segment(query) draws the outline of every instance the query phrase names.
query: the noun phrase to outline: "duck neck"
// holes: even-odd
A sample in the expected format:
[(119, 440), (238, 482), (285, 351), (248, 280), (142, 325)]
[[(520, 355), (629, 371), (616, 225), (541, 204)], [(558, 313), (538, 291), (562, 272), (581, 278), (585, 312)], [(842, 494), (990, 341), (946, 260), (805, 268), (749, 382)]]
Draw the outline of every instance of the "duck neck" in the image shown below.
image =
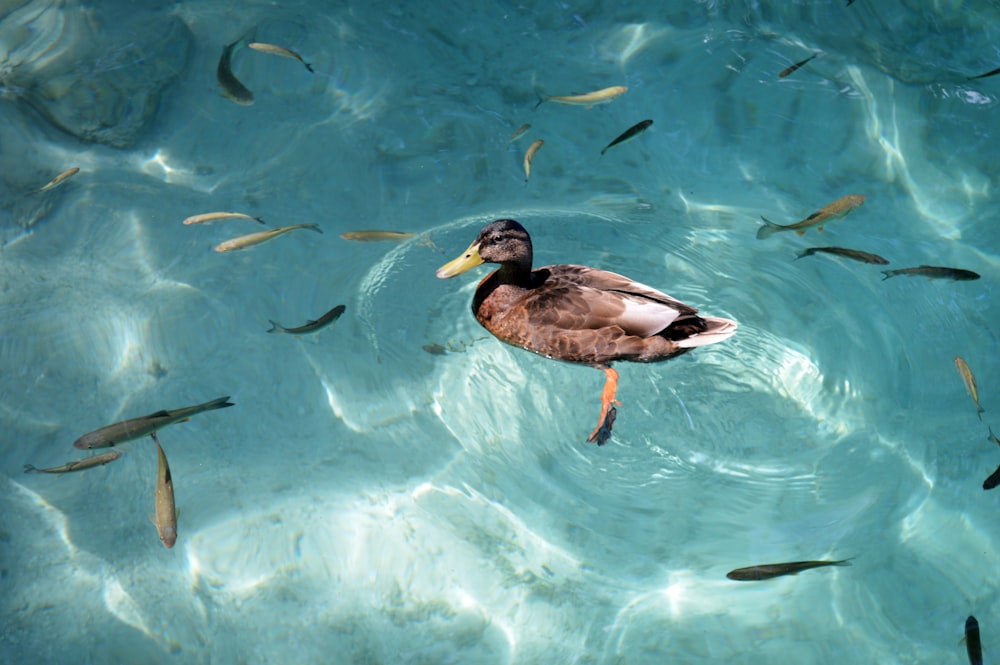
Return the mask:
[(530, 288), (531, 284), (531, 258), (529, 254), (526, 260), (522, 260), (514, 262), (507, 262), (500, 264), (500, 268), (496, 272), (496, 278), (500, 283), (518, 286), (525, 288)]

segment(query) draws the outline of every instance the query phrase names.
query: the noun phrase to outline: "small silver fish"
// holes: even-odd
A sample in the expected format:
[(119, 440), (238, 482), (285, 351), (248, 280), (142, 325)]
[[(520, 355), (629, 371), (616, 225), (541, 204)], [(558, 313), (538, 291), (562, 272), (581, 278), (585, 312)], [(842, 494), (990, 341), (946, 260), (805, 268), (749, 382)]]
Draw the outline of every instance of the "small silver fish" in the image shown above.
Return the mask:
[(227, 219), (244, 219), (253, 220), (265, 225), (265, 221), (260, 217), (251, 216), (243, 213), (223, 211), (218, 212), (212, 212), (195, 215), (187, 217), (183, 222), (184, 225), (192, 225)]
[(356, 231), (350, 231), (340, 234), (341, 239), (364, 242), (381, 241), (400, 241), (411, 237), (415, 234), (409, 232), (405, 232), (382, 230), (360, 230)]
[(779, 73), (779, 77), (782, 78), (786, 77), (794, 72), (818, 56), (818, 52), (809, 57), (788, 67)]
[(915, 276), (924, 276), (928, 278), (951, 279), (957, 281), (968, 281), (980, 279), (980, 274), (968, 270), (946, 267), (921, 265), (916, 267), (898, 269), (894, 270), (882, 271), (885, 276), (882, 281), (898, 275)]
[(609, 149), (614, 146), (630, 141), (642, 133), (653, 124), (653, 120), (649, 119), (639, 122), (625, 131), (601, 150), (601, 156)]
[(970, 615), (967, 619), (965, 625), (965, 633), (967, 652), (968, 657), (971, 665), (983, 665), (982, 649), (978, 622), (975, 617)]
[(154, 431), (149, 434), (157, 447), (158, 463), (157, 479), (155, 493), (155, 517), (154, 521), (160, 540), (166, 548), (173, 548), (177, 538), (177, 517), (172, 476), (166, 456)]
[(531, 144), (527, 150), (524, 157), (523, 164), (525, 175), (525, 183), (527, 183), (530, 177), (531, 168), (531, 164), (535, 154), (541, 148), (545, 141), (538, 139)]
[(256, 42), (251, 42), (247, 45), (256, 51), (279, 56), (297, 60), (306, 67), (309, 72), (314, 72), (312, 66), (308, 63), (297, 53), (284, 47), (272, 44)]
[(530, 123), (523, 124), (514, 131), (509, 140), (509, 142), (512, 142), (519, 138), (524, 134), (532, 127)]
[(72, 167), (59, 174), (45, 185), (34, 191), (37, 193), (48, 191), (56, 187), (80, 171), (80, 167)]
[(583, 106), (590, 108), (595, 105), (609, 102), (615, 98), (627, 92), (628, 88), (625, 86), (614, 86), (583, 94), (563, 96), (553, 96), (541, 97), (535, 107), (536, 109), (543, 103), (547, 101), (551, 101), (569, 105), (574, 105)]
[(232, 73), (232, 58), (235, 52), (244, 47), (248, 42), (252, 40), (256, 30), (253, 29), (239, 39), (225, 46), (217, 68), (217, 79), (224, 96), (241, 105), (252, 105), (254, 101), (253, 93)]
[(202, 412), (233, 406), (228, 395), (202, 404), (169, 411), (163, 410), (144, 416), (127, 420), (103, 427), (79, 437), (73, 444), (77, 449), (87, 449), (113, 446), (128, 441), (143, 437), (161, 428), (187, 419)]
[(979, 419), (982, 420), (981, 414), (985, 411), (979, 401), (979, 396), (977, 384), (974, 376), (966, 361), (960, 356), (954, 357), (954, 363), (959, 374), (966, 388), (974, 403)]
[(263, 243), (282, 235), (298, 229), (309, 229), (322, 234), (322, 231), (316, 223), (311, 224), (298, 224), (250, 234), (231, 239), (223, 242), (215, 247), (215, 252), (225, 252), (245, 249), (245, 248)]
[(727, 578), (739, 581), (756, 581), (765, 580), (784, 575), (793, 575), (808, 569), (826, 566), (850, 566), (849, 559), (834, 561), (806, 561), (757, 565), (733, 570), (727, 574)]
[(889, 261), (878, 255), (858, 250), (836, 247), (810, 247), (800, 253), (795, 259), (810, 256), (818, 252), (828, 253), (848, 258), (865, 263), (885, 265), (889, 263)]
[(267, 332), (269, 333), (278, 332), (292, 334), (304, 334), (314, 332), (337, 320), (342, 315), (345, 310), (345, 305), (338, 305), (320, 317), (316, 320), (310, 320), (302, 326), (293, 328), (285, 328), (273, 320), (269, 320), (272, 326)]
[(79, 471), (109, 463), (118, 459), (122, 456), (122, 452), (113, 450), (78, 460), (73, 461), (57, 467), (40, 469), (30, 464), (24, 464), (24, 472), (29, 473), (33, 472), (42, 473), (58, 474)]
[(799, 235), (804, 234), (806, 228), (817, 226), (817, 231), (822, 231), (827, 221), (843, 217), (864, 203), (866, 199), (864, 195), (852, 194), (840, 198), (818, 210), (796, 223), (788, 225), (779, 225), (761, 216), (766, 224), (758, 229), (756, 237), (760, 239), (764, 239), (779, 231), (793, 230)]

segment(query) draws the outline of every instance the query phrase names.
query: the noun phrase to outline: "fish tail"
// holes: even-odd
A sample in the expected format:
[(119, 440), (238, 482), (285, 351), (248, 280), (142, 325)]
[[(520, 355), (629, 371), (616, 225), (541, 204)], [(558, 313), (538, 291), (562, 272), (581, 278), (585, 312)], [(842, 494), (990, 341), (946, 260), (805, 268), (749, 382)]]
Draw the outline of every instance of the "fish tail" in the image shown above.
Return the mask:
[(235, 403), (229, 402), (230, 396), (224, 396), (211, 401), (203, 405), (203, 411), (219, 409), (234, 406)]
[(769, 237), (774, 233), (781, 229), (781, 226), (776, 224), (761, 216), (761, 219), (764, 221), (765, 225), (759, 228), (756, 235), (757, 239), (765, 239)]
[(849, 566), (853, 565), (849, 562), (855, 557), (851, 557), (849, 558), (832, 562), (831, 565), (842, 566)]
[(982, 421), (982, 414), (985, 410), (983, 407), (977, 404), (977, 417), (978, 415), (980, 421)]
[(533, 106), (533, 110), (537, 110), (538, 107), (548, 99), (545, 98), (539, 94), (538, 97), (538, 101), (534, 107)]
[(319, 233), (323, 233), (322, 229), (320, 228), (318, 224), (312, 223), (314, 224), (307, 224), (302, 228), (307, 228), (315, 231)]
[(253, 217), (253, 219), (262, 224), (266, 224), (265, 220), (261, 217)]
[(34, 465), (28, 464), (24, 464), (24, 473), (26, 473), (39, 472), (39, 471)]
[(881, 271), (884, 276), (882, 281), (884, 281), (896, 275), (897, 273), (893, 270), (884, 270), (886, 271)]
[(311, 65), (311, 64), (303, 62), (305, 63), (303, 63), (307, 69), (310, 73), (315, 73), (315, 71)]
[(279, 324), (273, 320), (269, 320), (269, 323), (273, 326), (265, 332), (271, 333), (278, 332), (283, 332), (285, 329)]

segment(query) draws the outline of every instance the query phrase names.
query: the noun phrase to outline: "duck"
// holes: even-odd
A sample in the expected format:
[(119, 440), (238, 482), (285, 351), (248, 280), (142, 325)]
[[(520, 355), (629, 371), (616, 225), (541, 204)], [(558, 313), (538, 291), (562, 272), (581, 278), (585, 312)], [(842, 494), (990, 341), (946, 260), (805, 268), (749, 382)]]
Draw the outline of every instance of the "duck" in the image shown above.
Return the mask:
[(609, 440), (617, 416), (616, 397), (619, 375), (611, 364), (617, 361), (650, 363), (668, 360), (696, 348), (724, 341), (736, 333), (737, 322), (725, 318), (699, 315), (697, 309), (621, 274), (581, 265), (557, 264), (533, 269), (533, 245), (527, 230), (514, 219), (499, 219), (486, 225), (466, 250), (436, 270), (437, 278), (452, 278), (487, 262), (500, 266), (480, 281), (472, 301), (472, 311), (478, 323), (500, 341), (545, 357), (600, 369), (605, 375), (599, 422), (586, 441), (602, 446)]

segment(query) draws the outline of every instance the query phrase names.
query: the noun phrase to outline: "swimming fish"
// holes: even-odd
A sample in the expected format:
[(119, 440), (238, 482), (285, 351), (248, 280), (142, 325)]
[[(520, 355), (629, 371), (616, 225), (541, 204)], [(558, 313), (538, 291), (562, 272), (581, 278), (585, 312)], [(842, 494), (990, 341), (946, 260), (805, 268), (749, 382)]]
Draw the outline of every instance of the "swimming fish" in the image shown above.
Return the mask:
[(995, 488), (1000, 482), (1000, 466), (983, 482), (983, 490), (989, 490)]
[(226, 219), (245, 219), (254, 220), (262, 224), (266, 222), (260, 217), (256, 217), (241, 213), (219, 211), (221, 212), (212, 212), (195, 215), (187, 217), (183, 222), (184, 225), (191, 225)]
[(983, 663), (979, 627), (978, 622), (974, 616), (970, 615), (967, 619), (965, 625), (965, 633), (967, 652), (970, 663), (970, 665), (982, 665)]
[(58, 474), (79, 471), (108, 463), (118, 459), (122, 456), (122, 452), (113, 450), (104, 452), (93, 456), (78, 460), (56, 467), (40, 469), (30, 464), (24, 464), (24, 472), (27, 473), (33, 472)]
[(968, 80), (972, 80), (984, 78), (992, 76), (1000, 73), (1000, 68), (998, 68), (985, 73), (975, 76), (969, 77)]
[(968, 270), (945, 267), (931, 266), (922, 265), (917, 267), (906, 268), (886, 271), (881, 271), (885, 276), (882, 281), (898, 275), (917, 276), (924, 276), (928, 278), (944, 278), (959, 281), (966, 281), (975, 280), (980, 278), (979, 274)]
[(524, 156), (523, 165), (525, 173), (525, 182), (527, 183), (530, 177), (531, 164), (535, 154), (545, 142), (540, 139), (533, 142), (528, 148)]
[(309, 72), (315, 72), (310, 64), (305, 62), (303, 58), (295, 52), (287, 48), (272, 44), (256, 42), (250, 42), (248, 45), (250, 48), (261, 52), (293, 59), (297, 60), (304, 65)]
[(871, 264), (879, 264), (884, 265), (889, 263), (889, 261), (878, 255), (858, 250), (836, 247), (810, 247), (799, 254), (796, 259), (812, 255), (818, 252), (828, 253)]
[(254, 101), (253, 93), (240, 81), (234, 75), (232, 69), (232, 60), (233, 54), (248, 43), (253, 37), (256, 29), (252, 30), (236, 41), (225, 46), (217, 68), (217, 79), (224, 96), (241, 105), (252, 105)]
[(177, 538), (177, 514), (171, 472), (166, 457), (154, 430), (150, 435), (157, 447), (158, 467), (155, 495), (155, 517), (154, 521), (160, 540), (166, 548), (173, 548)]
[(808, 569), (826, 566), (850, 566), (849, 559), (834, 561), (807, 561), (758, 565), (734, 570), (727, 574), (727, 578), (740, 581), (759, 581), (785, 575), (795, 574)]
[(221, 243), (214, 248), (216, 252), (225, 252), (244, 249), (248, 247), (263, 243), (282, 235), (298, 229), (310, 229), (322, 234), (322, 231), (316, 223), (310, 224), (298, 224), (250, 234), (227, 240)]
[(623, 94), (629, 89), (624, 86), (614, 86), (584, 94), (564, 96), (554, 96), (540, 97), (538, 102), (535, 107), (537, 109), (543, 102), (550, 101), (571, 105), (581, 105), (590, 108), (596, 104), (606, 103)]
[(527, 130), (531, 128), (531, 124), (526, 123), (518, 127), (510, 137), (509, 142), (513, 142), (524, 134)]
[(642, 133), (653, 124), (653, 120), (647, 119), (636, 124), (628, 129), (616, 138), (604, 148), (600, 151), (602, 156), (607, 150), (616, 145), (630, 141)]
[(362, 242), (383, 241), (400, 241), (411, 237), (415, 234), (409, 232), (405, 232), (382, 230), (360, 230), (346, 232), (339, 235), (342, 239)]
[(294, 328), (286, 328), (272, 320), (269, 320), (273, 327), (266, 331), (269, 333), (278, 332), (292, 334), (302, 334), (314, 332), (320, 329), (336, 320), (342, 315), (345, 310), (345, 305), (338, 305), (326, 313), (316, 320), (310, 320), (302, 326)]
[(73, 444), (75, 448), (84, 449), (107, 447), (143, 437), (159, 429), (184, 420), (203, 412), (233, 406), (228, 395), (199, 405), (172, 410), (163, 410), (144, 416), (127, 420), (103, 427), (80, 437)]
[(964, 383), (966, 388), (976, 407), (978, 418), (982, 420), (981, 415), (984, 411), (979, 402), (979, 396), (976, 381), (974, 376), (965, 360), (959, 356), (955, 356), (954, 361), (957, 370)]
[(843, 197), (814, 212), (804, 219), (794, 224), (788, 225), (778, 225), (761, 216), (766, 225), (759, 228), (756, 237), (763, 240), (778, 231), (793, 230), (799, 235), (803, 234), (806, 228), (818, 225), (818, 231), (822, 231), (825, 222), (834, 219), (841, 218), (865, 202), (865, 196), (857, 194), (851, 194)]
[(54, 178), (42, 187), (34, 191), (37, 193), (45, 192), (54, 188), (66, 180), (80, 171), (80, 167), (72, 167), (59, 174)]
[(786, 77), (794, 72), (818, 56), (818, 53), (816, 53), (811, 56), (786, 68), (779, 73), (779, 77), (782, 78)]

